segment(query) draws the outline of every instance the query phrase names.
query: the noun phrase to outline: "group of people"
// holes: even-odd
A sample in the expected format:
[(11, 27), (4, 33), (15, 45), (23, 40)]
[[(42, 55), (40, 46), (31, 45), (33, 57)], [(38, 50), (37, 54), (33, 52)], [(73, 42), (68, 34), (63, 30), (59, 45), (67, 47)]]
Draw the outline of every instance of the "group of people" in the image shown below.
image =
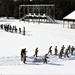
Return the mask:
[[(71, 55), (73, 55), (75, 49), (73, 45), (71, 48), (70, 44), (66, 49), (64, 45), (63, 44), (59, 52), (58, 51), (57, 46), (55, 46), (54, 51), (54, 55), (59, 57), (60, 58), (65, 57), (63, 58), (68, 57), (69, 57), (69, 53)], [(48, 55), (52, 55), (53, 54), (52, 51), (52, 46), (50, 46), (48, 51), (49, 52), (45, 54), (43, 58), (43, 63), (46, 64), (47, 64), (47, 61)], [(26, 61), (26, 57), (27, 59), (26, 53), (27, 53), (26, 49), (27, 48), (21, 50), (21, 59), (23, 62), (24, 64)], [(33, 56), (37, 58), (38, 56), (38, 51), (39, 53), (38, 48), (38, 46), (35, 50), (34, 55)]]
[(8, 32), (14, 33), (18, 33), (18, 30), (20, 35), (22, 33), (22, 31), (24, 36), (25, 34), (25, 27), (23, 27), (23, 31), (22, 30), (19, 26), (19, 30), (16, 26), (12, 26), (9, 24), (0, 24), (0, 29), (4, 30)]
[(65, 50), (64, 44), (61, 48), (60, 52), (59, 53), (59, 58), (62, 58), (62, 56), (67, 57), (69, 57), (69, 54), (73, 55), (75, 49), (73, 45), (71, 48), (70, 44)]

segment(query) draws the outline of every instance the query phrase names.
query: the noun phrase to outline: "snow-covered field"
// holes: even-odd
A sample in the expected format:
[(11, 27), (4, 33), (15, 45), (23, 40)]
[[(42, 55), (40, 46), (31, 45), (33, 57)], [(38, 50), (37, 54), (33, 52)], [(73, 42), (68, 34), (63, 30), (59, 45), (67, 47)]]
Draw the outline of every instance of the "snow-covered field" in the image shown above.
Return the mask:
[[(65, 28), (63, 28), (63, 22), (61, 21), (56, 21), (58, 22), (54, 24), (50, 23), (39, 23), (41, 24), (35, 23), (31, 23), (23, 22), (19, 22), (19, 20), (8, 20), (4, 19), (6, 20), (0, 20), (0, 24), (9, 24), (13, 25), (11, 26), (16, 25), (18, 29), (20, 26), (23, 29), (24, 26), (26, 29), (26, 34), (25, 36), (21, 34), (17, 33), (6, 32), (6, 31), (0, 29), (0, 73), (1, 75), (6, 74), (4, 75), (9, 74), (9, 75), (14, 74), (19, 74), (40, 75), (40, 74), (45, 75), (67, 75), (65, 74), (70, 75), (75, 74), (75, 53), (72, 57), (71, 54), (69, 58), (67, 58), (59, 59), (58, 56), (52, 55), (52, 56), (50, 55), (48, 59), (48, 64), (43, 64), (43, 62), (41, 61), (37, 61), (37, 63), (34, 59), (36, 58), (33, 57), (35, 48), (38, 47), (39, 52), (38, 53), (38, 58), (42, 58), (48, 51), (50, 46), (52, 46), (52, 51), (54, 55), (54, 49), (56, 45), (58, 47), (58, 51), (60, 51), (62, 45), (65, 45), (66, 49), (68, 45), (75, 46), (75, 29), (71, 29), (66, 26), (68, 26), (66, 22), (65, 24)], [(27, 57), (28, 55), (27, 60), (25, 65), (20, 59), (20, 52), (22, 48), (26, 48), (27, 52)]]

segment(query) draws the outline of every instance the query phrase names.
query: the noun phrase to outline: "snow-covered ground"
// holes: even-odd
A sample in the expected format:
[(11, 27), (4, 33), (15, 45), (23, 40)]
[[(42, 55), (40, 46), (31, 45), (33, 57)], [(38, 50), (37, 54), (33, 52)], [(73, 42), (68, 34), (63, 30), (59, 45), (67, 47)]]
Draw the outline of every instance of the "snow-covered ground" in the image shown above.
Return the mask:
[[(0, 73), (1, 75), (6, 74), (30, 74), (30, 75), (32, 74), (37, 75), (35, 74), (50, 75), (67, 75), (65, 74), (70, 75), (75, 74), (75, 53), (72, 57), (71, 54), (69, 58), (67, 58), (59, 59), (58, 56), (52, 55), (52, 56), (50, 55), (48, 59), (48, 64), (43, 64), (43, 62), (41, 61), (37, 61), (36, 63), (35, 58), (34, 56), (33, 58), (35, 48), (38, 47), (39, 52), (38, 53), (38, 58), (42, 58), (48, 51), (50, 46), (52, 46), (52, 51), (54, 55), (54, 49), (56, 45), (58, 47), (58, 51), (60, 51), (62, 45), (65, 45), (66, 49), (68, 45), (75, 46), (75, 29), (68, 28), (67, 26), (68, 26), (66, 22), (65, 24), (65, 28), (63, 28), (63, 22), (61, 21), (56, 21), (58, 22), (54, 24), (50, 23), (39, 23), (41, 24), (35, 23), (31, 23), (23, 22), (19, 22), (19, 20), (9, 20), (11, 19), (7, 20), (6, 19), (2, 20), (4, 19), (0, 20), (0, 24), (10, 24), (15, 26), (16, 24), (17, 28), (21, 27), (23, 29), (24, 26), (26, 29), (26, 34), (25, 36), (21, 34), (17, 33), (5, 32), (5, 31), (0, 29)], [(20, 59), (20, 52), (22, 48), (26, 48), (27, 52), (27, 57), (28, 55), (27, 60), (25, 65)]]

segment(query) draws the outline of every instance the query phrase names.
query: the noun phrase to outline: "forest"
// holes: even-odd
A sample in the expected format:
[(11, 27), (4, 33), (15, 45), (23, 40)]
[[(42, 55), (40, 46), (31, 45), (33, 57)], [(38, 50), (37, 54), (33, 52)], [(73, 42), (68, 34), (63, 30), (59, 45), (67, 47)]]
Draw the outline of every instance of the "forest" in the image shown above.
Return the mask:
[(64, 16), (68, 15), (70, 13), (75, 10), (75, 0), (0, 0), (0, 17), (14, 17), (18, 19), (19, 17), (19, 5), (26, 4), (24, 5), (31, 4), (54, 4), (55, 6), (55, 19), (57, 19), (62, 20)]

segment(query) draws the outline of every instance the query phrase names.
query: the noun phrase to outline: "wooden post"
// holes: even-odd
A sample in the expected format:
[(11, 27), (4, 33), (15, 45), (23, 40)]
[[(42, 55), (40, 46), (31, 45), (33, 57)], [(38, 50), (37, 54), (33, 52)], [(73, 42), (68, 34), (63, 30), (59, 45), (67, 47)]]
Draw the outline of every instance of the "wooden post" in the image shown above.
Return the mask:
[(33, 7), (33, 24), (34, 22), (34, 5)]
[(64, 19), (63, 21), (63, 29), (64, 27)]
[(19, 22), (20, 20), (20, 5), (19, 7)]
[(69, 20), (68, 22), (68, 29), (69, 27)]
[[(25, 17), (25, 6), (23, 9), (24, 15)], [(25, 18), (24, 21), (25, 23)]]
[(45, 22), (45, 5), (44, 7), (44, 24)]
[(54, 7), (54, 23), (55, 21), (55, 5)]
[[(29, 14), (29, 5), (28, 7), (28, 16)], [(28, 23), (29, 21), (29, 15), (28, 17)]]
[(39, 10), (39, 24), (40, 22), (40, 6), (38, 6)]
[[(47, 15), (47, 5), (46, 7), (46, 17)], [(47, 23), (47, 18), (46, 21)]]
[(73, 24), (74, 26), (74, 22), (73, 20)]

